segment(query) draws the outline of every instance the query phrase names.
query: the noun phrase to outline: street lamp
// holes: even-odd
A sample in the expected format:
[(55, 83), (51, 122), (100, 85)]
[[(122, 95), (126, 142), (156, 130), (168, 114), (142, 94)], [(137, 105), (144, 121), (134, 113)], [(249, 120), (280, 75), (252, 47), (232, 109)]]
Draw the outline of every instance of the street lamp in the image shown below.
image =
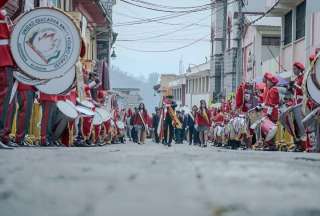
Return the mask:
[(115, 59), (117, 56), (115, 52), (115, 48), (113, 46), (113, 50), (111, 56), (112, 59)]

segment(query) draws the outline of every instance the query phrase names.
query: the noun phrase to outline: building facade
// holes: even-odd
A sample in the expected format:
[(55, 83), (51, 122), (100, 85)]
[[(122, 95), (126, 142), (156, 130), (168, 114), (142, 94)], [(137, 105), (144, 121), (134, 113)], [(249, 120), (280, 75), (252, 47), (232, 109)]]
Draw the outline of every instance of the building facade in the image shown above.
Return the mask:
[(281, 66), (287, 71), (281, 75), (287, 77), (292, 75), (293, 62), (299, 61), (308, 66), (308, 58), (311, 53), (320, 48), (320, 2), (316, 0), (266, 0), (266, 6), (270, 11), (269, 17), (270, 16), (280, 17), (282, 21), (281, 30), (281, 38), (280, 61)]
[(211, 99), (212, 99), (212, 95), (210, 87), (210, 66), (211, 64), (212, 63), (208, 62), (203, 64), (193, 66), (188, 69), (185, 75), (186, 82), (185, 105), (191, 108), (194, 104), (195, 105), (199, 106), (200, 102), (201, 99), (205, 100), (208, 104)]
[[(247, 81), (251, 81), (263, 76), (264, 72), (268, 71), (274, 74), (282, 72), (283, 68), (279, 67), (279, 62), (281, 34), (281, 19), (277, 18), (269, 17), (265, 17), (258, 22), (252, 25), (248, 26), (245, 32), (242, 45), (243, 49), (243, 80)], [(252, 17), (248, 17), (248, 21), (256, 18), (256, 16)]]

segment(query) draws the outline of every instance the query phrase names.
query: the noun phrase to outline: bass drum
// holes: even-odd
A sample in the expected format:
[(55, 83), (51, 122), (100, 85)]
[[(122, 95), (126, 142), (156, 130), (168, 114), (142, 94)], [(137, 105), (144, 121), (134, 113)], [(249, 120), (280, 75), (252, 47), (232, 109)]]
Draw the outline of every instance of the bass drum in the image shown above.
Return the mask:
[(64, 75), (58, 78), (55, 78), (50, 80), (43, 84), (38, 85), (34, 86), (41, 92), (46, 94), (50, 94), (55, 95), (60, 94), (64, 92), (66, 92), (72, 89), (72, 86), (74, 82), (75, 78), (75, 66)]
[(317, 118), (319, 118), (320, 111), (320, 107), (317, 107), (317, 108), (310, 112), (302, 121), (303, 124), (306, 128), (310, 126), (314, 123), (315, 123)]
[(17, 20), (10, 39), (10, 47), (14, 60), (20, 69), (31, 78), (40, 79), (51, 79), (62, 76), (73, 67), (78, 60), (80, 54), (81, 42), (80, 34), (78, 29), (72, 18), (62, 11), (54, 8), (40, 7), (25, 13)]
[(319, 105), (320, 105), (320, 89), (317, 88), (311, 77), (311, 75), (310, 73), (307, 77), (306, 86), (306, 88), (309, 98), (310, 96), (312, 100)]

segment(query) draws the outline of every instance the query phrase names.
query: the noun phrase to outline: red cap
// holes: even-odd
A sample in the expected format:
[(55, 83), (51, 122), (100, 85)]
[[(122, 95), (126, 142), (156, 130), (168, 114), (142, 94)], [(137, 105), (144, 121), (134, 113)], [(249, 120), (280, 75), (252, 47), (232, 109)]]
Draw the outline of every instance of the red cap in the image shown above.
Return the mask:
[(267, 72), (264, 74), (264, 78), (268, 80), (270, 80), (272, 76), (273, 76), (271, 72)]
[(268, 80), (270, 81), (275, 85), (279, 82), (278, 78), (274, 76), (272, 76), (271, 79)]
[(305, 69), (304, 65), (300, 62), (296, 62), (292, 65), (294, 66), (300, 69), (300, 70), (304, 70)]
[(309, 56), (309, 61), (312, 62), (316, 59), (316, 54), (314, 53)]
[(2, 8), (8, 1), (9, 0), (0, 0), (0, 8)]

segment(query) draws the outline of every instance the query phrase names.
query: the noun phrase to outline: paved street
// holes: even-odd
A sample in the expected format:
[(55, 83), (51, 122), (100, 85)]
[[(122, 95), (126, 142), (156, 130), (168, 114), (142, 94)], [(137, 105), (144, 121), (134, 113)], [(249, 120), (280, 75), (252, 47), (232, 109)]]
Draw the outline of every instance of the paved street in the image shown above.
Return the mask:
[(99, 148), (22, 148), (11, 151), (0, 151), (0, 202), (1, 216), (58, 216), (62, 215), (87, 216), (91, 215), (116, 216), (156, 216), (161, 215), (176, 216), (180, 215), (189, 216), (259, 215), (304, 216), (313, 216), (320, 215), (320, 154), (314, 154), (272, 152), (232, 151), (213, 148), (203, 149), (186, 145), (174, 145), (171, 149), (157, 144), (137, 145), (132, 143), (124, 145), (115, 145)]

